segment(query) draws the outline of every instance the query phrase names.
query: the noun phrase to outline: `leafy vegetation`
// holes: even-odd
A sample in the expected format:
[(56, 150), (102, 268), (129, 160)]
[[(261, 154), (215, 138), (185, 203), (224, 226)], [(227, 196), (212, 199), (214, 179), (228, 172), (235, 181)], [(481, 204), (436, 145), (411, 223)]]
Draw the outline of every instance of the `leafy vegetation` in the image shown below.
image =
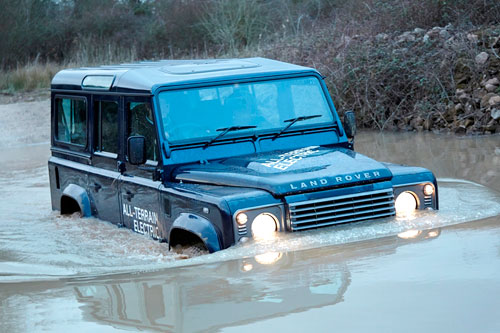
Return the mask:
[[(467, 87), (468, 81), (477, 84), (484, 77), (498, 75), (488, 67), (478, 67), (474, 60), (479, 51), (489, 52), (493, 61), (498, 50), (490, 40), (500, 35), (500, 2), (495, 0), (261, 0), (17, 0), (3, 0), (0, 16), (0, 91), (24, 91), (48, 86), (52, 75), (61, 67), (102, 64), (147, 59), (264, 56), (318, 68), (324, 75), (340, 111), (354, 108), (362, 126), (384, 129), (389, 128), (403, 129), (445, 127), (456, 120), (446, 116), (452, 103), (456, 103), (456, 89)], [(466, 38), (469, 33), (475, 33), (477, 41)], [(434, 32), (432, 27), (443, 27)]]

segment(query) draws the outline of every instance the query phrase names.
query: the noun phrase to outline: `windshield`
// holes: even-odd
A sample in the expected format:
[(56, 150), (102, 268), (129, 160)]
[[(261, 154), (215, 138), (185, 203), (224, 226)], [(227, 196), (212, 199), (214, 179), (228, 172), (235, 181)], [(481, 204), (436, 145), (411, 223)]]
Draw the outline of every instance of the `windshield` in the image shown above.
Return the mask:
[(236, 126), (256, 126), (252, 128), (229, 132), (227, 136), (243, 136), (255, 133), (266, 132), (273, 132), (277, 133), (290, 123), (285, 120), (301, 117), (317, 115), (303, 121), (295, 123), (291, 129), (320, 124), (331, 123), (334, 118), (317, 77), (296, 78), (233, 84), (180, 90), (164, 91), (159, 94), (159, 101), (162, 123), (165, 136), (169, 142), (210, 140), (220, 134), (221, 130)]

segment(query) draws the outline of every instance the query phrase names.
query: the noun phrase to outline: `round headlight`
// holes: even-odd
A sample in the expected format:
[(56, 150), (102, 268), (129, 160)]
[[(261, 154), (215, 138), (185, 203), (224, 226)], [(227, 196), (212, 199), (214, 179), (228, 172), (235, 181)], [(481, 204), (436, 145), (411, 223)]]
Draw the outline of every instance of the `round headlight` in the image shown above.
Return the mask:
[(244, 213), (240, 213), (236, 216), (236, 220), (239, 225), (244, 225), (248, 220), (248, 216)]
[(277, 218), (273, 214), (267, 213), (261, 213), (253, 220), (251, 228), (253, 236), (256, 238), (266, 239), (271, 238), (274, 236), (277, 229)]
[(395, 204), (396, 213), (399, 215), (405, 215), (410, 214), (416, 210), (417, 206), (417, 201), (414, 195), (410, 192), (402, 192), (397, 198)]
[(426, 196), (431, 196), (434, 192), (434, 186), (431, 184), (426, 184), (425, 186), (424, 184), (423, 191)]

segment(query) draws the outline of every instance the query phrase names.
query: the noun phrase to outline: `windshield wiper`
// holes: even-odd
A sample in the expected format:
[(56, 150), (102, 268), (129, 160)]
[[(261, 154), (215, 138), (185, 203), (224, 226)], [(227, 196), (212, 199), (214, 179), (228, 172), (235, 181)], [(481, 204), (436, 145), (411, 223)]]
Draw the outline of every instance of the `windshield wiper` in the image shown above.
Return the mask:
[(221, 133), (215, 137), (213, 138), (205, 144), (205, 148), (212, 144), (212, 143), (216, 141), (220, 138), (227, 134), (228, 132), (232, 131), (236, 131), (254, 128), (258, 127), (256, 126), (229, 126), (231, 127), (215, 129), (217, 130), (215, 131), (221, 131)]
[(283, 121), (285, 122), (289, 122), (289, 124), (285, 127), (278, 133), (273, 137), (273, 140), (277, 138), (283, 133), (287, 130), (293, 125), (297, 122), (302, 121), (303, 121), (315, 118), (322, 117), (322, 115), (318, 114), (316, 115), (304, 116), (300, 116), (298, 117), (285, 120)]

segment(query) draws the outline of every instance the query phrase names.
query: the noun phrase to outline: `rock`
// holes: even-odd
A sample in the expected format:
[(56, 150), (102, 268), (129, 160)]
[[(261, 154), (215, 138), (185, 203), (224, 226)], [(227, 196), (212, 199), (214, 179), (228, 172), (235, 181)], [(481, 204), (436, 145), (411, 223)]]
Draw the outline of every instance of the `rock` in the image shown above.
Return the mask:
[(455, 111), (456, 113), (460, 113), (460, 111), (463, 111), (464, 107), (463, 109), (463, 104), (459, 103), (455, 105)]
[(423, 40), (423, 42), (427, 43), (430, 42), (430, 38), (429, 35), (425, 34), (427, 35), (424, 35)]
[(490, 106), (489, 103), (490, 98), (493, 98), (491, 97), (496, 96), (496, 94), (492, 93), (488, 93), (481, 98), (480, 106), (485, 108), (489, 106)]
[(486, 85), (488, 84), (498, 86), (500, 85), (500, 80), (496, 77), (486, 81), (485, 84)]
[(450, 34), (447, 30), (442, 30), (440, 31), (439, 32), (439, 37), (443, 39), (447, 39), (450, 38), (451, 35)]
[(492, 42), (490, 46), (492, 48), (496, 48), (500, 47), (500, 36), (499, 36), (495, 38)]
[(474, 108), (472, 104), (468, 102), (467, 102), (465, 106), (465, 110), (467, 114), (468, 114), (474, 111)]
[(488, 102), (490, 106), (500, 105), (500, 97), (499, 95), (495, 95), (491, 97)]
[(474, 120), (470, 119), (466, 119), (465, 123), (464, 124), (465, 127), (467, 128), (474, 124)]
[(465, 134), (467, 129), (466, 128), (464, 125), (460, 125), (455, 129), (455, 133), (458, 134)]
[(375, 36), (375, 37), (377, 41), (385, 41), (389, 39), (389, 35), (385, 33), (381, 33)]
[(413, 118), (410, 122), (409, 124), (411, 128), (417, 129), (418, 125), (419, 127), (423, 121), (424, 120), (419, 117), (415, 118)]
[(462, 94), (466, 92), (465, 91), (464, 89), (456, 89), (456, 92), (455, 93), (457, 96)]
[(433, 39), (439, 37), (440, 31), (443, 29), (439, 27), (435, 27), (426, 32), (426, 35), (430, 37), (429, 38)]
[(470, 98), (469, 94), (463, 93), (462, 94), (458, 96), (459, 101), (462, 103), (466, 103)]
[(416, 28), (412, 31), (416, 34), (419, 35), (423, 35), (425, 32), (425, 30), (420, 28)]
[(470, 42), (474, 43), (478, 43), (479, 39), (478, 40), (478, 35), (472, 33), (468, 33), (470, 34), (467, 34), (467, 38)]
[(497, 88), (497, 86), (495, 85), (490, 84), (486, 84), (485, 87), (486, 91), (490, 92), (494, 92)]
[(488, 53), (484, 52), (482, 52), (478, 54), (475, 59), (476, 63), (480, 65), (484, 65), (487, 61), (489, 57)]
[(478, 104), (480, 102), (481, 98), (483, 98), (486, 93), (487, 95), (487, 93), (484, 89), (478, 88), (476, 88), (473, 93), (474, 98), (478, 100)]
[(487, 131), (489, 131), (494, 132), (497, 126), (496, 125), (496, 121), (492, 119), (492, 120), (488, 122), (486, 126), (483, 128)]
[(433, 122), (431, 118), (427, 118), (424, 122), (423, 126), (425, 130), (429, 131), (429, 129), (430, 131), (433, 125)]
[(411, 32), (404, 32), (404, 33), (400, 35), (397, 37), (397, 41), (398, 43), (409, 42), (415, 41), (416, 38), (415, 37)]
[(493, 120), (497, 120), (500, 119), (500, 109), (496, 109), (496, 108), (491, 110), (491, 118), (493, 118)]

